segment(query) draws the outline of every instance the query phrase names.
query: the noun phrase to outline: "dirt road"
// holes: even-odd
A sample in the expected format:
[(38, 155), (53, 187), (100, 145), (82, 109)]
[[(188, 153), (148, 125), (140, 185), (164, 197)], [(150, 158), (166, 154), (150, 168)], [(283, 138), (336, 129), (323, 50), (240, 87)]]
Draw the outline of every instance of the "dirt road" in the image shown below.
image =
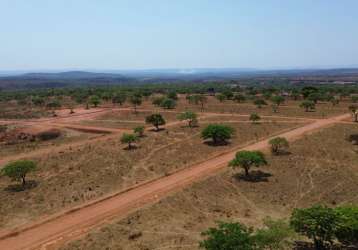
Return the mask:
[[(37, 223), (28, 225), (11, 232), (0, 235), (0, 249), (52, 249), (59, 245), (83, 234), (93, 227), (107, 222), (114, 217), (122, 217), (146, 204), (157, 201), (171, 192), (186, 186), (195, 181), (211, 175), (226, 167), (228, 162), (233, 158), (236, 152), (232, 151), (206, 161), (175, 173), (141, 185), (136, 186), (131, 189), (85, 205), (79, 208), (74, 209)], [(299, 128), (279, 134), (291, 141), (298, 139), (303, 135), (333, 124), (341, 120), (345, 119), (350, 115), (346, 114), (331, 118), (319, 120)], [(269, 138), (242, 148), (246, 150), (261, 150), (267, 148)]]

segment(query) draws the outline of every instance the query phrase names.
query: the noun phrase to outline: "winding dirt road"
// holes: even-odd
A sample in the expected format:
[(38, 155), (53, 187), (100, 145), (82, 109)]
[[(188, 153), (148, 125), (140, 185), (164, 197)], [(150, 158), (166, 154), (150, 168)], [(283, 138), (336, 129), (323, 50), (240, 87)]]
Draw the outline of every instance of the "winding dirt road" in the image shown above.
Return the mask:
[[(188, 185), (196, 181), (216, 173), (228, 165), (226, 164), (235, 156), (236, 150), (210, 159), (186, 169), (164, 177), (142, 184), (135, 186), (130, 189), (87, 204), (77, 208), (56, 215), (33, 224), (26, 225), (11, 232), (7, 232), (0, 235), (0, 249), (10, 249), (14, 250), (25, 249), (53, 249), (60, 245), (84, 234), (90, 229), (108, 222), (115, 217), (123, 217), (144, 205), (155, 202), (172, 192)], [(314, 122), (281, 134), (280, 135), (291, 141), (298, 139), (303, 135), (334, 124), (350, 116), (346, 114), (331, 118), (318, 120)], [(247, 150), (263, 150), (267, 148), (269, 138), (241, 148)]]

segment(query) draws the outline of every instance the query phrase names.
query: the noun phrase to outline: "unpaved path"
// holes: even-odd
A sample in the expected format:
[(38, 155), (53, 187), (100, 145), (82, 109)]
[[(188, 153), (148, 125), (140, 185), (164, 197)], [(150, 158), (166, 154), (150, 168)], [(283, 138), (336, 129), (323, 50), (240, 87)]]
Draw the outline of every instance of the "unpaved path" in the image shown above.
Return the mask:
[[(137, 186), (123, 192), (112, 195), (52, 217), (34, 224), (30, 224), (11, 232), (3, 233), (0, 237), (0, 249), (52, 249), (61, 244), (86, 233), (91, 228), (107, 222), (114, 217), (122, 217), (146, 204), (154, 202), (167, 195), (171, 192), (188, 185), (193, 182), (200, 179), (211, 175), (226, 167), (228, 162), (233, 158), (236, 152), (232, 151), (221, 155), (168, 176), (157, 179)], [(319, 120), (299, 128), (279, 134), (291, 141), (300, 138), (302, 135), (333, 124), (341, 120), (346, 119), (349, 115), (346, 114), (326, 119)], [(269, 138), (242, 148), (246, 150), (262, 150), (267, 148)]]

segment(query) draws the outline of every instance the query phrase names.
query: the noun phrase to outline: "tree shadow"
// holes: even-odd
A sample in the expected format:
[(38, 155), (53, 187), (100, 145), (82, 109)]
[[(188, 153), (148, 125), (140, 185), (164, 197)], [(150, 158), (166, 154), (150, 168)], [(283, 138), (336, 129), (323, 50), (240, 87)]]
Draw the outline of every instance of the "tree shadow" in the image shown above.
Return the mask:
[(211, 141), (204, 141), (204, 145), (205, 144), (209, 146), (215, 147), (220, 146), (226, 146), (230, 144), (230, 142), (226, 141), (215, 142)]
[(251, 171), (247, 177), (244, 173), (238, 173), (234, 175), (234, 178), (238, 180), (239, 181), (258, 182), (268, 182), (268, 178), (272, 176), (272, 174), (271, 173), (267, 173), (260, 170), (256, 170), (258, 171)]
[[(299, 241), (295, 241), (293, 246), (293, 250), (314, 250), (316, 249), (313, 243), (311, 242)], [(331, 245), (327, 244), (324, 247), (324, 249), (329, 250), (354, 250), (358, 248), (354, 246), (352, 246), (352, 247), (335, 244)]]
[(127, 146), (123, 148), (123, 150), (130, 151), (135, 150), (139, 148), (137, 145), (131, 145), (131, 147)]
[(289, 151), (285, 151), (283, 150), (281, 151), (280, 151), (276, 153), (272, 153), (273, 156), (287, 156), (293, 154)]
[(34, 180), (28, 180), (24, 186), (21, 184), (13, 184), (8, 186), (4, 188), (4, 191), (11, 192), (21, 192), (23, 191), (32, 189), (38, 186), (38, 182), (37, 182)]
[(165, 128), (161, 128), (157, 129), (155, 128), (153, 128), (148, 131), (155, 132), (159, 132), (165, 130)]

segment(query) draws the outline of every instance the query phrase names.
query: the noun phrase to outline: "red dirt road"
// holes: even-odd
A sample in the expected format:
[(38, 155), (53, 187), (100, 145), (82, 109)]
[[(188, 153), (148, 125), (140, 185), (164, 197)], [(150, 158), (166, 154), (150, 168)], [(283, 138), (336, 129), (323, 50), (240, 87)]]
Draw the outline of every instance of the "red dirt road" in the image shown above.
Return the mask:
[[(146, 204), (154, 202), (167, 195), (171, 192), (188, 185), (193, 182), (216, 173), (220, 170), (227, 166), (227, 164), (234, 156), (237, 151), (232, 151), (206, 161), (175, 173), (169, 176), (163, 177), (145, 184), (139, 185), (131, 189), (88, 204), (34, 224), (27, 225), (14, 231), (0, 235), (0, 249), (11, 249), (15, 250), (24, 249), (52, 249), (74, 238), (84, 234), (91, 228), (107, 222), (114, 217), (122, 217)], [(304, 134), (312, 132), (316, 130), (333, 124), (350, 116), (347, 114), (331, 118), (319, 120), (299, 128), (279, 134), (291, 141), (298, 139)], [(246, 150), (262, 150), (267, 148), (269, 138), (242, 148)]]

